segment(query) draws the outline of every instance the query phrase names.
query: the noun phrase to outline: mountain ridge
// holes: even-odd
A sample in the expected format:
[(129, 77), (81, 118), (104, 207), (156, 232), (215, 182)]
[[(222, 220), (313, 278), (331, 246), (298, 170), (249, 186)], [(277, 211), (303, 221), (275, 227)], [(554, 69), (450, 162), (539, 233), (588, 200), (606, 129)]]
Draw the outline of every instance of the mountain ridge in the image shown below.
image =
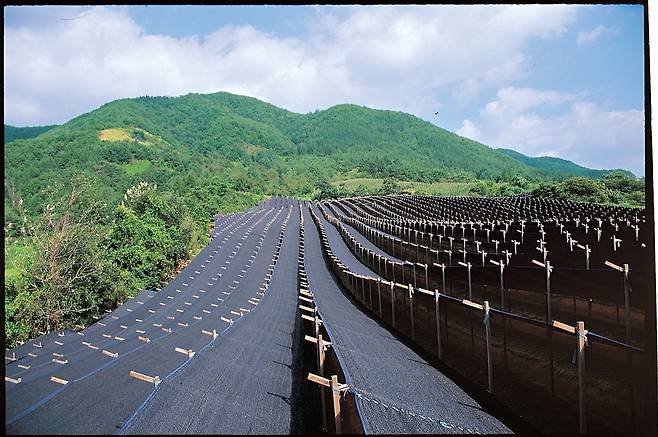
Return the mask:
[[(233, 190), (264, 195), (278, 194), (307, 197), (312, 194), (318, 179), (332, 180), (348, 173), (357, 177), (393, 177), (403, 180), (423, 182), (480, 180), (485, 179), (508, 180), (518, 175), (533, 180), (555, 180), (589, 171), (604, 174), (566, 161), (546, 164), (545, 160), (497, 150), (444, 129), (411, 114), (344, 103), (305, 114), (298, 114), (252, 97), (220, 92), (212, 94), (189, 94), (177, 97), (142, 97), (121, 99), (106, 103), (61, 125), (49, 128), (36, 137), (16, 140), (5, 147), (5, 178), (33, 211), (39, 211), (45, 203), (47, 187), (54, 185), (65, 185), (74, 175), (83, 174), (99, 183), (99, 189), (115, 202), (127, 188), (142, 180), (157, 183), (165, 189), (179, 189), (184, 180), (196, 180), (201, 177), (220, 179)], [(108, 129), (120, 134), (112, 141), (100, 137)]]

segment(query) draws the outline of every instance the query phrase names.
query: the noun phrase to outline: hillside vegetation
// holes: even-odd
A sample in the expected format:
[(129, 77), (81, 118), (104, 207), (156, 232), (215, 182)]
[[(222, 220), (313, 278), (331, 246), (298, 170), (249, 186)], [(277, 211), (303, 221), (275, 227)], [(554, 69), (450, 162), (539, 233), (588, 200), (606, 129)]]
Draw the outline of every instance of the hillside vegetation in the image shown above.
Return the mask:
[[(566, 177), (604, 175), (563, 160), (532, 158), (493, 149), (450, 132), (409, 114), (350, 105), (341, 105), (307, 114), (297, 114), (249, 97), (220, 93), (206, 95), (192, 94), (176, 98), (148, 97), (117, 100), (59, 126), (16, 128), (5, 125), (5, 255), (10, 259), (5, 265), (5, 322), (8, 346), (44, 331), (88, 323), (141, 289), (162, 286), (206, 243), (212, 215), (240, 210), (274, 194), (308, 199), (405, 191), (418, 193), (460, 195), (498, 195), (534, 191), (539, 195), (570, 196), (601, 202), (643, 204), (643, 182), (627, 174), (608, 179), (614, 190), (603, 182), (586, 179), (589, 189), (582, 191)], [(83, 267), (87, 273), (81, 277), (77, 273)]]
[(27, 139), (36, 137), (41, 134), (57, 126), (57, 125), (38, 126), (28, 127), (16, 127), (4, 124), (4, 144), (9, 143), (18, 139)]

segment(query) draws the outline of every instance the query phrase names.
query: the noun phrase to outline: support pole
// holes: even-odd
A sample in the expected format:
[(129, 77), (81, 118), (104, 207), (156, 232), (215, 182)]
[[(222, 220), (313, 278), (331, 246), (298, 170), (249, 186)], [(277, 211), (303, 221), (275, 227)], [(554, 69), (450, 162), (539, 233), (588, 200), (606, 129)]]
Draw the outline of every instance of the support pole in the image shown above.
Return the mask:
[(341, 420), (340, 399), (340, 392), (338, 389), (339, 385), (336, 375), (332, 375), (331, 380), (331, 386), (333, 402), (335, 432), (335, 434), (342, 434)]
[(434, 293), (435, 301), (436, 328), (438, 359), (442, 359), (441, 335), (440, 326), (440, 313), (439, 292), (435, 289)]
[(585, 393), (585, 348), (586, 334), (583, 321), (578, 321), (576, 325), (577, 345), (577, 362), (578, 384), (579, 416), (579, 430), (580, 434), (586, 434), (587, 432), (586, 414)]
[(624, 282), (624, 294), (625, 316), (626, 344), (630, 344), (631, 329), (630, 308), (630, 294), (629, 271), (629, 264), (623, 264)]
[(412, 340), (415, 340), (415, 326), (414, 321), (413, 300), (413, 288), (411, 284), (408, 285), (409, 299), (410, 314), (411, 332)]
[(381, 291), (381, 278), (378, 278), (378, 284), (377, 288), (378, 292), (379, 313), (379, 316), (381, 319), (382, 315), (382, 310)]
[(483, 320), (485, 328), (486, 344), (487, 365), (488, 379), (488, 392), (493, 394), (493, 384), (492, 379), (493, 375), (492, 368), (491, 343), (490, 324), (490, 315), (489, 311), (490, 309), (488, 301), (484, 301), (484, 320)]
[[(318, 368), (319, 376), (324, 377), (324, 363), (325, 357), (323, 340), (321, 334), (317, 334), (317, 346)], [(322, 386), (320, 386), (321, 403), (322, 413), (323, 428), (326, 432), (327, 428), (327, 414), (325, 388)]]
[(392, 321), (392, 325), (394, 329), (395, 327), (395, 294), (394, 290), (395, 284), (392, 280), (390, 283), (391, 287), (390, 286), (391, 301)]

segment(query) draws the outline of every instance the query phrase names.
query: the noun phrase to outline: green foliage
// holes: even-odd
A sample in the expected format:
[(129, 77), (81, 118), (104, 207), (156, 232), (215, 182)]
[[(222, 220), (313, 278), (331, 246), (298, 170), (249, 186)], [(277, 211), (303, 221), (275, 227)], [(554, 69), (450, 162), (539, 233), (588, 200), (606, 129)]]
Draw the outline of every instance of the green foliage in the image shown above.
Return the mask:
[(386, 177), (388, 178), (384, 178), (382, 185), (379, 191), (379, 195), (388, 195), (397, 194), (401, 192), (401, 188), (396, 178)]
[(644, 191), (644, 182), (622, 171), (617, 170), (606, 174), (601, 179), (601, 181), (608, 189), (617, 191), (625, 194), (629, 194), (635, 191)]
[(179, 261), (188, 259), (192, 245), (192, 238), (195, 234), (195, 224), (190, 220), (186, 208), (180, 198), (170, 195), (161, 195), (156, 192), (156, 187), (146, 183), (141, 183), (127, 191), (124, 202), (116, 208), (113, 221), (105, 242), (110, 260), (120, 269), (131, 272), (140, 286), (154, 288), (162, 285), (172, 276)]
[(27, 139), (36, 137), (49, 130), (57, 126), (57, 125), (40, 126), (28, 127), (16, 127), (9, 125), (4, 124), (4, 144), (7, 144), (16, 140), (21, 139)]
[[(500, 154), (512, 158), (534, 169), (539, 172), (542, 178), (561, 179), (571, 176), (582, 176), (592, 178), (599, 178), (611, 172), (607, 170), (598, 170), (586, 168), (564, 159), (552, 157), (529, 157), (510, 149), (495, 149)], [(630, 172), (623, 170), (616, 170), (614, 171), (629, 176), (634, 176)]]
[(551, 198), (575, 201), (608, 204), (614, 204), (627, 207), (644, 207), (645, 197), (643, 183), (636, 178), (620, 172), (614, 172), (604, 176), (601, 180), (594, 180), (583, 177), (573, 177), (560, 182), (542, 183), (532, 191), (532, 195)]
[[(293, 113), (252, 98), (223, 93), (205, 95), (193, 94), (174, 98), (150, 97), (116, 100), (60, 126), (12, 129), (5, 125), (5, 141), (16, 139), (5, 147), (5, 238), (28, 240), (32, 258), (20, 268), (6, 268), (6, 330), (13, 341), (35, 335), (39, 331), (89, 322), (103, 309), (111, 308), (143, 287), (155, 287), (168, 280), (182, 262), (191, 258), (207, 243), (209, 219), (215, 214), (239, 211), (273, 194), (320, 199), (403, 192), (443, 192), (492, 196), (513, 194), (534, 190), (542, 194), (598, 201), (643, 204), (643, 188), (627, 174), (611, 173), (600, 182), (579, 181), (536, 185), (588, 170), (571, 163), (506, 154), (454, 134), (408, 114), (344, 104), (304, 115)], [(354, 185), (333, 182), (349, 178), (365, 181)], [(79, 180), (90, 182), (80, 190)]]
[(34, 248), (33, 257), (26, 272), (23, 284), (19, 286), (19, 281), (12, 282), (13, 290), (5, 295), (11, 299), (5, 305), (10, 308), (9, 323), (14, 340), (37, 336), (39, 331), (48, 331), (65, 327), (72, 327), (77, 323), (87, 323), (100, 313), (103, 300), (99, 291), (113, 286), (113, 267), (101, 257), (102, 251), (99, 245), (101, 235), (97, 214), (98, 204), (81, 195), (85, 191), (84, 180), (73, 182), (68, 195), (48, 203), (41, 217), (35, 222), (30, 244)]

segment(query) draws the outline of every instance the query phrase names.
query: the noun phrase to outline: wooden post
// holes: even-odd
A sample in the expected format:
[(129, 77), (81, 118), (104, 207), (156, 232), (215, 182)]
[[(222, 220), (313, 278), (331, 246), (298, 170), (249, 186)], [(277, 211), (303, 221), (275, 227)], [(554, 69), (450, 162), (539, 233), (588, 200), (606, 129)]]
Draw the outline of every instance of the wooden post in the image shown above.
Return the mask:
[(489, 311), (490, 309), (488, 301), (484, 301), (484, 323), (485, 327), (486, 347), (487, 362), (488, 380), (488, 392), (493, 394), (493, 386), (492, 379), (493, 375), (492, 370), (491, 342), (490, 325), (490, 316)]
[[(324, 346), (323, 342), (322, 335), (318, 333), (316, 337), (317, 339), (317, 347), (318, 367), (319, 375), (323, 377), (324, 375), (324, 363), (325, 359)], [(327, 428), (326, 397), (325, 392), (325, 388), (322, 386), (320, 386), (320, 390), (321, 402), (322, 414), (323, 428), (326, 432)]]
[(378, 293), (379, 312), (379, 316), (381, 319), (382, 315), (382, 310), (381, 291), (381, 278), (378, 278), (378, 287), (377, 285)]
[(408, 285), (409, 299), (410, 314), (411, 330), (412, 340), (415, 340), (415, 326), (414, 321), (413, 300), (413, 288), (411, 284)]
[(630, 307), (629, 267), (629, 264), (623, 264), (624, 282), (624, 293), (625, 315), (626, 344), (630, 344), (631, 330)]
[(372, 283), (369, 279), (368, 281), (369, 295), (369, 304), (370, 308), (369, 308), (372, 312), (373, 308), (372, 291)]
[(392, 280), (390, 283), (391, 287), (390, 289), (391, 299), (392, 323), (393, 328), (395, 328), (395, 294), (394, 290), (395, 284)]
[(340, 404), (340, 393), (338, 389), (339, 384), (336, 375), (332, 375), (331, 380), (331, 386), (333, 402), (335, 434), (342, 434)]
[(585, 345), (586, 335), (583, 321), (578, 321), (576, 325), (577, 345), (577, 362), (578, 384), (579, 416), (579, 430), (580, 434), (586, 434), (587, 432), (586, 414), (585, 393)]
[(471, 263), (469, 262), (467, 263), (468, 279), (468, 296), (469, 300), (472, 300), (472, 294), (471, 275)]
[(552, 269), (550, 265), (550, 261), (546, 261), (545, 265), (546, 271), (546, 321), (549, 325), (552, 321), (551, 306), (551, 297), (550, 280), (550, 276)]
[(439, 292), (435, 289), (434, 293), (435, 301), (436, 328), (438, 359), (442, 359), (441, 337), (440, 324), (440, 315)]

